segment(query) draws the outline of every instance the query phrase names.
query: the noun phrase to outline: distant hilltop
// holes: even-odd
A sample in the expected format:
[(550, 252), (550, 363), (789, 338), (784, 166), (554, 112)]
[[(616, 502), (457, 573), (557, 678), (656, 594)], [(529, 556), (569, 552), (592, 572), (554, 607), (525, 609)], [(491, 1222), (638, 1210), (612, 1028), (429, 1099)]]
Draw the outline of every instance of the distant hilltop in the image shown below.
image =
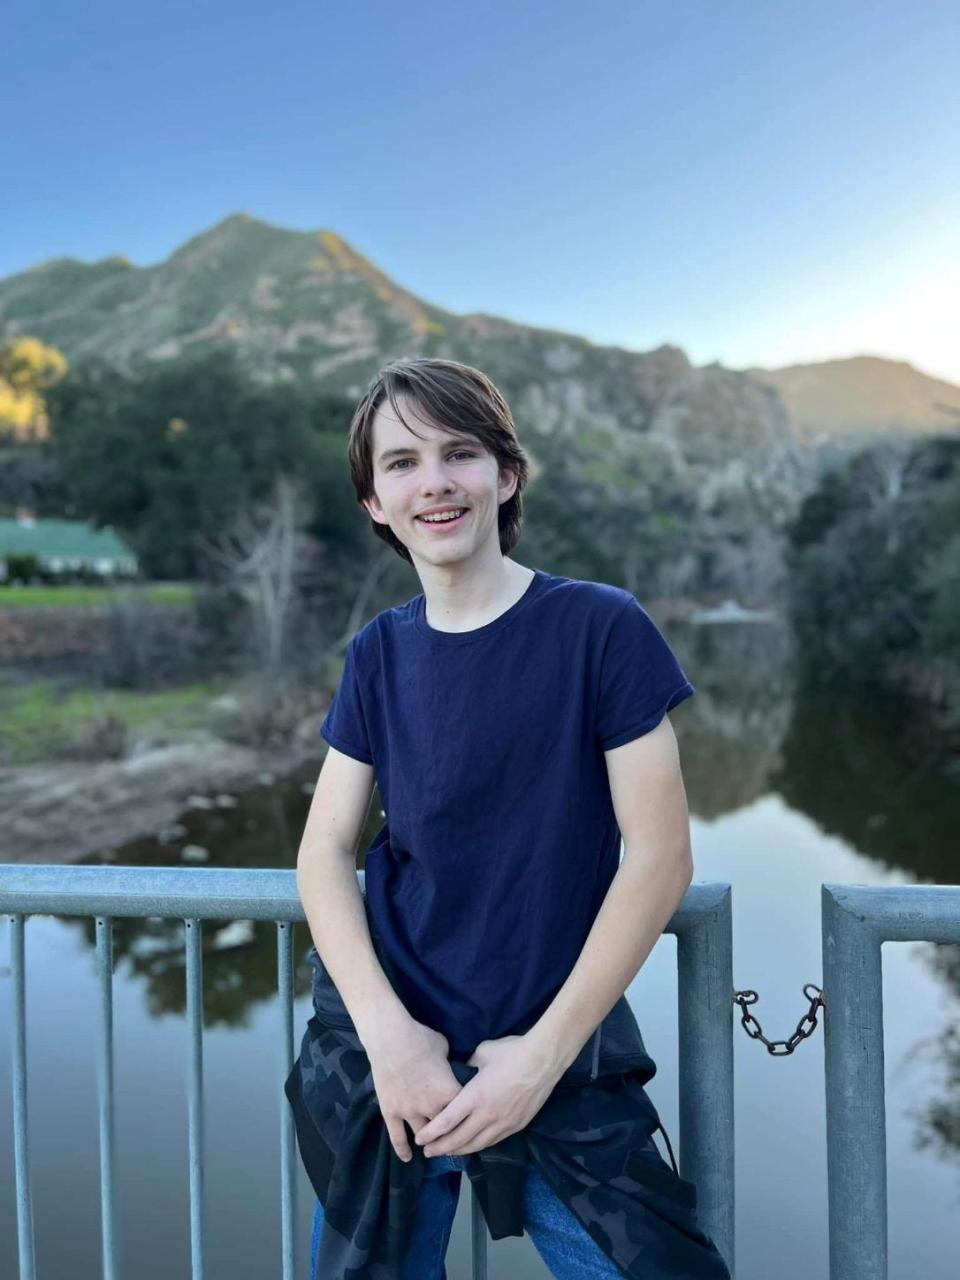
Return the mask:
[(816, 444), (836, 438), (872, 437), (879, 432), (886, 434), (938, 433), (960, 430), (960, 387), (923, 374), (908, 363), (867, 356), (853, 358), (795, 365), (775, 370), (750, 369), (745, 372), (777, 390), (788, 407), (794, 428), (803, 443)]

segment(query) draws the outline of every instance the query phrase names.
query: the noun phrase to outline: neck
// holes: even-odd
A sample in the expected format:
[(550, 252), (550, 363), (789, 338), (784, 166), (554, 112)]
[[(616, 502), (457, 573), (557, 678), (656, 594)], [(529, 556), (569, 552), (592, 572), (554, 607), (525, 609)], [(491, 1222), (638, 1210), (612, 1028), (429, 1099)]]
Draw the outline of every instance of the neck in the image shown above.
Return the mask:
[(490, 563), (467, 563), (445, 566), (428, 565), (418, 569), (425, 597), (427, 623), (436, 629), (451, 632), (471, 630), (494, 620), (522, 596), (533, 576), (533, 570), (504, 557), (497, 547), (496, 559)]

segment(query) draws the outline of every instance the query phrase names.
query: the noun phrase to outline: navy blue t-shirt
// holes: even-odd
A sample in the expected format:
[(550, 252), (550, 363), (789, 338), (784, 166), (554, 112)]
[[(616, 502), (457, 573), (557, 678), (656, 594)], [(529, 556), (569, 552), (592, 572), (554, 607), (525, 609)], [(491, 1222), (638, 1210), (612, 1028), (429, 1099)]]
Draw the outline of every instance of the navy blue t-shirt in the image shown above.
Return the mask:
[(397, 994), (413, 1017), (446, 1035), (452, 1056), (466, 1061), (481, 1040), (526, 1032), (538, 1019), (569, 975), (619, 865), (620, 840), (603, 753), (654, 729), (667, 711), (695, 692), (669, 646), (636, 597), (622, 588), (535, 571), (524, 595), (495, 620), (467, 632), (440, 632), (426, 623), (424, 594), (378, 614), (350, 640), (340, 683), (320, 732), (340, 752), (373, 765), (386, 817), (365, 858), (365, 880), (368, 918), (392, 965)]

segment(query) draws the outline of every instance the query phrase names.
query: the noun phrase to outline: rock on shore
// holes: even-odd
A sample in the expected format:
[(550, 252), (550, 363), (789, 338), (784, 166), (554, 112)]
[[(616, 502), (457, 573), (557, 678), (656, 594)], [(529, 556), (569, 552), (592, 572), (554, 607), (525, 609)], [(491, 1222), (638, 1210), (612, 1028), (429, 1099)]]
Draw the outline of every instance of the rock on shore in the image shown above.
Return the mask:
[(319, 755), (317, 739), (299, 733), (287, 749), (267, 753), (225, 741), (211, 734), (189, 741), (140, 748), (125, 759), (93, 762), (53, 762), (0, 769), (0, 862), (65, 863), (171, 826), (197, 793), (230, 793), (255, 785), (266, 770), (278, 777), (292, 770), (310, 756)]

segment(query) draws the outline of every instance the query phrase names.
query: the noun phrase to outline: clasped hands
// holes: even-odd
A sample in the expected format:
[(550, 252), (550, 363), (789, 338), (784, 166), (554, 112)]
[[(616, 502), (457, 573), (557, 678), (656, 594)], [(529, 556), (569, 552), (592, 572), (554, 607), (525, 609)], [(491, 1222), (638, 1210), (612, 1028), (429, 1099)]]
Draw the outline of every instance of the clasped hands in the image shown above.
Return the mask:
[(482, 1150), (527, 1126), (550, 1095), (561, 1073), (542, 1048), (526, 1035), (511, 1035), (501, 1038), (481, 1041), (467, 1063), (478, 1068), (477, 1072), (444, 1107), (413, 1135), (426, 1156), (467, 1154)]

